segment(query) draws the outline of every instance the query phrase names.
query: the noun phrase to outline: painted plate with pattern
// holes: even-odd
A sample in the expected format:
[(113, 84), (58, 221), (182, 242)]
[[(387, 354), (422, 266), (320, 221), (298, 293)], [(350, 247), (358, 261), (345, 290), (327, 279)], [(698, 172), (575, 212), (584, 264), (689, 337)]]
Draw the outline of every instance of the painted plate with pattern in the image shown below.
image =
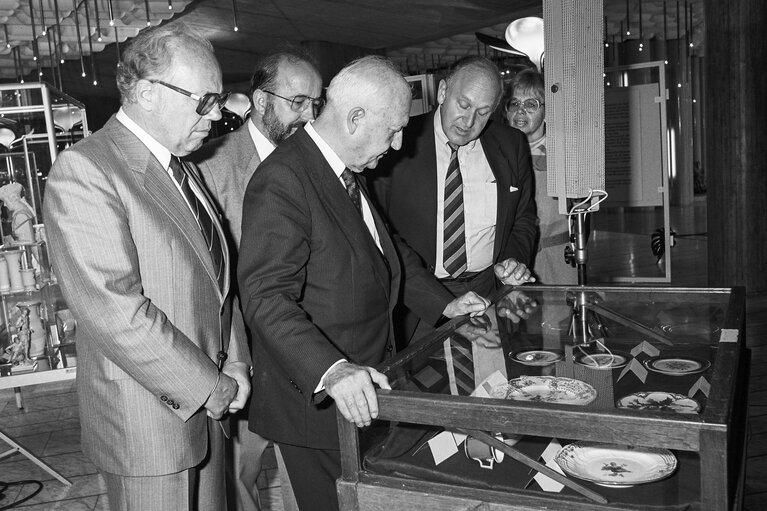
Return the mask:
[(669, 451), (665, 449), (614, 445), (583, 441), (579, 441), (563, 447), (555, 457), (556, 462), (566, 474), (600, 485), (616, 488), (626, 487), (658, 481), (671, 475), (677, 468), (677, 458)]
[(575, 363), (594, 369), (614, 369), (624, 367), (630, 359), (630, 354), (622, 352), (613, 351), (610, 353), (583, 353), (577, 354), (574, 358)]
[(710, 367), (710, 361), (694, 357), (680, 356), (658, 356), (646, 359), (643, 363), (647, 369), (651, 371), (668, 375), (680, 376), (702, 372)]
[(616, 404), (618, 408), (651, 411), (655, 411), (672, 412), (686, 414), (694, 414), (699, 412), (701, 407), (697, 401), (681, 394), (658, 391), (651, 392), (637, 392), (623, 397), (618, 400)]
[(596, 390), (590, 385), (584, 382), (570, 378), (547, 376), (523, 376), (511, 380), (507, 383), (498, 385), (491, 390), (491, 397), (510, 400), (577, 405), (585, 405), (594, 401), (597, 396)]
[(557, 351), (537, 349), (525, 349), (509, 353), (510, 358), (514, 361), (529, 366), (544, 366), (552, 364), (563, 359), (564, 355), (562, 351)]

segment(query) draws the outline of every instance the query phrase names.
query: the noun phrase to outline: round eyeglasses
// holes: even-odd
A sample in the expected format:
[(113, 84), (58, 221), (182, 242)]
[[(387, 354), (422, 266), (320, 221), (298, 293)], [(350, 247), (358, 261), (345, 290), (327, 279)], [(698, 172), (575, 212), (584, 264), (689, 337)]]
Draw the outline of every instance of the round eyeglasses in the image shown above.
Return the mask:
[(544, 103), (540, 102), (538, 99), (534, 98), (527, 99), (523, 101), (521, 101), (515, 97), (508, 101), (507, 110), (512, 111), (517, 111), (520, 107), (524, 109), (528, 114), (535, 114), (540, 108)]
[(223, 109), (230, 95), (230, 92), (218, 93), (205, 93), (203, 97), (176, 86), (170, 84), (160, 80), (148, 80), (152, 83), (157, 83), (166, 87), (174, 91), (185, 95), (198, 102), (196, 109), (196, 113), (201, 116), (204, 116), (211, 112), (216, 105), (219, 109)]
[(321, 98), (315, 98), (305, 95), (297, 95), (292, 98), (287, 98), (267, 90), (262, 91), (266, 93), (284, 100), (290, 102), (290, 107), (292, 111), (299, 113), (305, 111), (311, 104), (314, 117), (317, 117), (325, 104), (325, 99)]

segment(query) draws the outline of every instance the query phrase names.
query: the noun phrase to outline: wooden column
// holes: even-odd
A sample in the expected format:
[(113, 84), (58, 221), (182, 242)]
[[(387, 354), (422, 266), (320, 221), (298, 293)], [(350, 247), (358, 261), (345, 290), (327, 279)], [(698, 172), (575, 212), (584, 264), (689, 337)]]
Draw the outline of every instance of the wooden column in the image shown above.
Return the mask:
[(767, 3), (763, 0), (705, 0), (706, 39), (705, 130), (706, 171), (708, 202), (708, 254), (709, 284), (713, 286), (744, 285), (749, 293), (767, 292), (767, 155), (767, 74), (764, 69), (767, 58), (767, 38), (763, 37), (767, 26)]

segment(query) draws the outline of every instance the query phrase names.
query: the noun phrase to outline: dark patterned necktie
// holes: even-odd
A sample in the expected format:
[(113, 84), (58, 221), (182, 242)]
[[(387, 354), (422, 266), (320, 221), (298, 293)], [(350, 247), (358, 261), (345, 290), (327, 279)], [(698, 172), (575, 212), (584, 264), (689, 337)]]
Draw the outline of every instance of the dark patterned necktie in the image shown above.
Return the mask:
[(459, 276), (467, 269), (463, 191), (463, 187), (456, 147), (451, 146), (451, 156), (445, 180), (444, 201), (443, 265), (445, 269), (454, 279)]
[(221, 241), (217, 230), (207, 210), (190, 186), (188, 173), (182, 162), (176, 156), (172, 156), (169, 166), (174, 179), (182, 191), (200, 228), (211, 256), (219, 287), (223, 292), (224, 286), (224, 261)]
[(348, 195), (360, 214), (362, 215), (361, 197), (359, 187), (355, 173), (347, 168), (342, 172), (341, 177), (346, 187)]

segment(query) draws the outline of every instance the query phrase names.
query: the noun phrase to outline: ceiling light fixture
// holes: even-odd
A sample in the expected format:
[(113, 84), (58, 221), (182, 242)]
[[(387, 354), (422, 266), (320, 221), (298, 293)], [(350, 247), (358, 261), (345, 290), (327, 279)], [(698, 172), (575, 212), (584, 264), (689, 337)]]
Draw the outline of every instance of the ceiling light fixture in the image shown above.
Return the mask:
[(542, 71), (545, 51), (544, 44), (544, 22), (542, 18), (536, 17), (524, 17), (510, 23), (506, 30), (505, 35), (506, 40), (512, 48), (524, 53), (536, 67), (539, 72)]
[(45, 14), (43, 0), (39, 0), (40, 16), (40, 21), (42, 29), (41, 36), (45, 36), (47, 32), (47, 28), (45, 22)]
[(86, 77), (83, 52), (82, 49), (82, 42), (79, 24), (79, 16), (78, 11), (77, 0), (72, 0), (73, 4), (73, 15), (76, 31), (77, 40), (79, 56), (81, 68), (81, 75), (83, 78)]

